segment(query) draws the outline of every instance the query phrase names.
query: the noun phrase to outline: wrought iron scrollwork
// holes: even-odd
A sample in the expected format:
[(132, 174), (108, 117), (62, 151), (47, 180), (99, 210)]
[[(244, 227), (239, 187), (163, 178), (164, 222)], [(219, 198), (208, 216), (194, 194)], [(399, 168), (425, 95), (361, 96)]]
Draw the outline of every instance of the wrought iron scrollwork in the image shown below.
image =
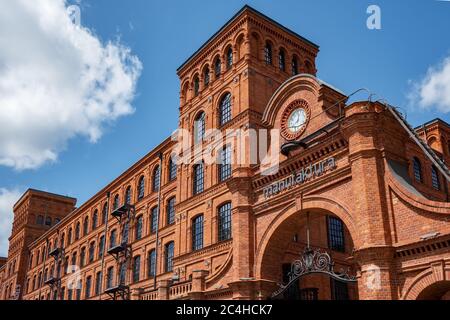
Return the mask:
[(284, 285), (280, 285), (279, 289), (273, 293), (272, 298), (275, 298), (283, 293), (301, 277), (311, 274), (325, 274), (339, 281), (350, 283), (357, 282), (356, 276), (350, 275), (350, 269), (341, 269), (337, 274), (334, 270), (334, 264), (330, 255), (325, 251), (319, 250), (321, 249), (314, 250), (309, 247), (307, 247), (300, 259), (293, 262), (291, 266), (291, 270), (288, 275), (289, 279), (288, 283)]

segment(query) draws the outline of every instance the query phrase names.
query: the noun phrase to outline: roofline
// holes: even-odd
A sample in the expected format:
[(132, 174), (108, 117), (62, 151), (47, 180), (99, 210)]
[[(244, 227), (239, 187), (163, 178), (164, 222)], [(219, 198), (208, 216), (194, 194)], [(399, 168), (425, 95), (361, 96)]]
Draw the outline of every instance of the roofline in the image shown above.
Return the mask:
[(23, 201), (27, 194), (31, 193), (31, 192), (54, 197), (57, 197), (77, 202), (77, 199), (73, 197), (66, 196), (59, 194), (54, 193), (36, 189), (30, 188), (28, 188), (19, 199), (13, 206), (14, 209), (19, 203)]
[(427, 126), (433, 124), (437, 122), (439, 122), (450, 128), (450, 124), (440, 118), (436, 118), (434, 119), (429, 121), (421, 125), (420, 125), (413, 129), (415, 130), (419, 130), (423, 128), (421, 127)]
[(319, 46), (311, 41), (303, 37), (297, 33), (286, 27), (264, 14), (259, 11), (248, 5), (244, 5), (244, 7), (242, 8), (230, 19), (215, 33), (197, 50), (179, 67), (177, 69), (177, 73), (188, 63), (195, 57), (209, 44), (225, 29), (236, 20), (240, 15), (246, 11), (252, 12), (274, 24), (285, 31), (298, 38), (304, 41), (318, 49), (319, 49)]

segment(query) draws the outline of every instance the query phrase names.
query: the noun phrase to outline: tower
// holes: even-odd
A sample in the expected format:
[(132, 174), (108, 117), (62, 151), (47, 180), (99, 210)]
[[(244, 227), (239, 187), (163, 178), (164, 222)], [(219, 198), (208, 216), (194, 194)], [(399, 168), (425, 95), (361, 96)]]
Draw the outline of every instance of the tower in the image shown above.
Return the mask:
[(4, 299), (19, 299), (22, 294), (22, 288), (24, 285), (27, 268), (34, 258), (28, 251), (28, 245), (33, 242), (58, 223), (71, 212), (75, 209), (76, 199), (33, 189), (28, 189), (13, 207), (14, 213), (14, 217), (12, 231), (9, 241), (9, 246), (8, 257), (4, 274), (3, 285), (1, 296)]

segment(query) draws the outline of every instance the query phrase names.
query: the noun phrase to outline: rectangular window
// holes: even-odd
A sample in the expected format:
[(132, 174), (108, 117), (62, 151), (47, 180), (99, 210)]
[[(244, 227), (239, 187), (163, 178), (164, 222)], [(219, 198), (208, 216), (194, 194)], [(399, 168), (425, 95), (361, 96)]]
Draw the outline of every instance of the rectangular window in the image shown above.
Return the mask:
[(231, 239), (231, 233), (232, 229), (231, 222), (231, 203), (226, 203), (218, 209), (219, 226), (218, 235), (218, 240), (221, 241), (225, 241)]
[(157, 229), (158, 219), (158, 207), (156, 207), (151, 210), (150, 232), (153, 233), (151, 234), (156, 233)]
[(99, 258), (102, 258), (103, 257), (104, 245), (104, 238), (105, 240), (104, 236), (101, 236), (99, 243)]
[(133, 281), (134, 283), (139, 282), (140, 278), (140, 256), (138, 256), (134, 258), (133, 265)]
[(203, 215), (200, 215), (193, 219), (192, 224), (192, 250), (194, 251), (199, 250), (203, 248)]
[(95, 289), (95, 295), (100, 295), (102, 290), (102, 272), (97, 272), (96, 278)]
[(331, 279), (331, 288), (332, 300), (340, 300), (342, 301), (349, 300), (348, 286), (347, 283), (335, 280), (336, 279)]
[(91, 284), (92, 280), (91, 276), (88, 276), (86, 279), (85, 297), (85, 299), (89, 299), (90, 298), (91, 290)]
[(194, 195), (196, 195), (204, 191), (204, 167), (202, 162), (201, 164), (194, 165), (194, 178), (193, 191)]
[(156, 274), (156, 254), (155, 250), (151, 250), (148, 257), (148, 276), (149, 278), (153, 278)]
[(329, 216), (327, 217), (328, 225), (328, 244), (330, 249), (335, 251), (344, 252), (345, 252), (344, 231), (344, 227), (343, 223), (340, 219), (333, 217)]
[(171, 198), (168, 202), (167, 207), (167, 224), (170, 225), (174, 223), (175, 221), (175, 198)]
[(227, 146), (221, 151), (219, 165), (219, 178), (220, 182), (222, 182), (230, 178), (232, 169), (231, 164), (231, 148)]
[(169, 242), (165, 247), (165, 272), (171, 272), (173, 271), (173, 267), (174, 249), (174, 242)]
[(113, 267), (110, 267), (107, 272), (107, 288), (109, 289), (113, 287), (114, 277), (114, 271)]
[(300, 290), (300, 300), (310, 301), (314, 301), (318, 300), (318, 289), (316, 288), (306, 288)]

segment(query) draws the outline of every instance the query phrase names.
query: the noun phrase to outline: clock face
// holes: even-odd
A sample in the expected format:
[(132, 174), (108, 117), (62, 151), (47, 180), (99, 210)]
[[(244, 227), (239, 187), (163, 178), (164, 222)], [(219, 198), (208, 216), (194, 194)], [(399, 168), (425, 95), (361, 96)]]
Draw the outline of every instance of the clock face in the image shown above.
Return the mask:
[(300, 131), (307, 121), (307, 116), (306, 111), (302, 108), (298, 108), (293, 111), (289, 117), (287, 122), (288, 128), (292, 133), (296, 133)]

